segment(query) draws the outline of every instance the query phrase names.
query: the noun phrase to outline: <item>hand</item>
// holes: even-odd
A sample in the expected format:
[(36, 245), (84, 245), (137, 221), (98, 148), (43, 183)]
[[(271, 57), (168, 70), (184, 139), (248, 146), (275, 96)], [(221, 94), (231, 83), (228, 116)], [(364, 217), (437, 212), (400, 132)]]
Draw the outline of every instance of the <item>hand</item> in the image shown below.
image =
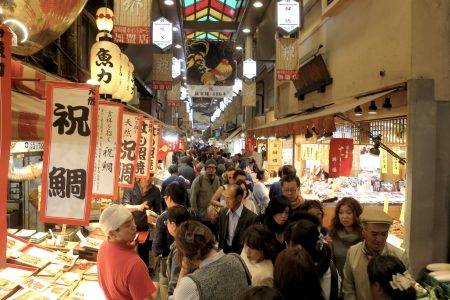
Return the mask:
[(328, 235), (327, 234), (324, 238), (325, 242), (330, 243), (332, 242), (332, 238)]
[(137, 210), (140, 211), (144, 211), (144, 210), (149, 208), (148, 204), (146, 203), (148, 202), (144, 202), (138, 206)]
[(156, 226), (157, 218), (151, 215), (147, 215), (147, 220), (148, 224), (155, 227)]

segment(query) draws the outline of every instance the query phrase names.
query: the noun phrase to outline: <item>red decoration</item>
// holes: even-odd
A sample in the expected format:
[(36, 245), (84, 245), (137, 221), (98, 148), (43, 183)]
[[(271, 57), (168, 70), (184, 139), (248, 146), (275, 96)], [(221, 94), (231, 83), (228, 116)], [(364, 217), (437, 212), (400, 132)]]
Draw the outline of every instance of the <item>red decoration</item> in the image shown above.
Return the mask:
[(245, 139), (245, 152), (248, 153), (253, 153), (256, 145), (256, 139), (252, 136), (250, 136)]
[(336, 178), (342, 176), (349, 176), (351, 175), (353, 156), (353, 139), (338, 138), (334, 138), (330, 140), (329, 163), (329, 178)]

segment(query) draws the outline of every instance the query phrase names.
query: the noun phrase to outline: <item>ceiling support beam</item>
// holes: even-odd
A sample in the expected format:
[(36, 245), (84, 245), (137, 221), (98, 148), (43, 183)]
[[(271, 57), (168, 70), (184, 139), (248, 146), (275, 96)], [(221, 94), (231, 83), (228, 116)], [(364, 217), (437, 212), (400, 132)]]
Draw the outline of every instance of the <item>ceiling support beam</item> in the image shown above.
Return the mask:
[(197, 21), (184, 21), (183, 23), (183, 27), (184, 31), (193, 31), (214, 32), (218, 31), (223, 32), (236, 32), (238, 28), (238, 27), (237, 23), (233, 22), (221, 22), (205, 21), (201, 22)]

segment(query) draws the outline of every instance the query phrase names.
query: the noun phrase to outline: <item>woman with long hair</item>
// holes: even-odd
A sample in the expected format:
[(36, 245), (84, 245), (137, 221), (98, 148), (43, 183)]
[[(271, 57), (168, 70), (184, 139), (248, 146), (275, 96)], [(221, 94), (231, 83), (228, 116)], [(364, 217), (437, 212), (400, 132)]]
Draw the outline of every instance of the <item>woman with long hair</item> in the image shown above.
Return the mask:
[(273, 198), (269, 203), (265, 211), (265, 215), (262, 215), (262, 222), (274, 235), (276, 243), (276, 254), (280, 253), (280, 252), (286, 248), (285, 240), (284, 235), (284, 230), (288, 224), (288, 220), (291, 214), (291, 208), (290, 203), (287, 197), (281, 195)]
[(362, 239), (362, 230), (359, 218), (363, 210), (363, 209), (359, 202), (353, 198), (349, 197), (344, 197), (336, 205), (334, 218), (332, 220), (327, 239), (331, 246), (333, 256), (340, 275), (342, 276), (343, 272), (343, 268), (345, 263), (348, 249), (353, 245), (359, 243)]

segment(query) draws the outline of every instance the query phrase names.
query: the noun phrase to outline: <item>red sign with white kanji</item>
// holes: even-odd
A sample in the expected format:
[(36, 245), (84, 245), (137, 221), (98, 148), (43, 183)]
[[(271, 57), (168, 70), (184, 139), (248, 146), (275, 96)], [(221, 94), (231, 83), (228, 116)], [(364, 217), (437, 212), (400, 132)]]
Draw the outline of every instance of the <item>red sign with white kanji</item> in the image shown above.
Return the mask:
[(330, 140), (329, 163), (329, 178), (336, 178), (342, 176), (351, 176), (353, 157), (353, 139), (338, 138), (334, 138)]

